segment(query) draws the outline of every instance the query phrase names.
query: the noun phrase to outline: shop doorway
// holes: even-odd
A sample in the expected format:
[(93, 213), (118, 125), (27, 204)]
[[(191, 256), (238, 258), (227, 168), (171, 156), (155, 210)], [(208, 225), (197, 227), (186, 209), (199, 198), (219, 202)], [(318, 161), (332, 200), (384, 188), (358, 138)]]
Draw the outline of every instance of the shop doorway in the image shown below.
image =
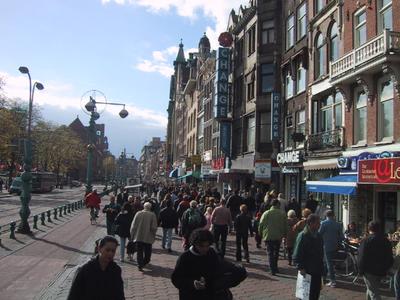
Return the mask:
[(397, 215), (397, 192), (378, 192), (377, 214), (377, 218), (382, 225), (385, 233), (392, 233), (396, 231)]

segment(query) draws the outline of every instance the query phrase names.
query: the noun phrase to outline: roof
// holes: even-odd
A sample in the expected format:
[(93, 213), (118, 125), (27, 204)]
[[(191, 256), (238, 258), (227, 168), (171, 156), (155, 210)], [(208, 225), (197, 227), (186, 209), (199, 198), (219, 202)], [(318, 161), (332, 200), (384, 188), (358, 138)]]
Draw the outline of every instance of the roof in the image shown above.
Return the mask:
[(174, 65), (178, 63), (186, 63), (186, 61), (183, 48), (184, 44), (183, 46), (182, 39), (179, 45), (179, 48), (178, 53), (176, 59), (174, 63)]

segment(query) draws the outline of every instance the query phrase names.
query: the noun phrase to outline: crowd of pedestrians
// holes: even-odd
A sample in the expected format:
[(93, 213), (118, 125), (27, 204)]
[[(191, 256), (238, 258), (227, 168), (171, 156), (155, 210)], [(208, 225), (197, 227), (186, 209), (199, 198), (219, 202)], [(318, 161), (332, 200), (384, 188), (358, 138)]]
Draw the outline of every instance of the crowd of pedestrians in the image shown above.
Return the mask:
[[(115, 254), (114, 244), (119, 244), (111, 235), (119, 235), (120, 261), (124, 263), (126, 251), (129, 260), (133, 260), (133, 253), (137, 253), (137, 265), (140, 272), (150, 261), (158, 227), (162, 228), (161, 246), (168, 254), (178, 250), (184, 251), (179, 257), (171, 278), (173, 283), (179, 290), (180, 299), (232, 299), (229, 288), (238, 284), (246, 277), (245, 269), (225, 260), (227, 238), (230, 233), (236, 237), (236, 261), (241, 262), (243, 257), (249, 264), (251, 250), (248, 245), (249, 236), (255, 238), (257, 248), (266, 248), (268, 263), (265, 269), (275, 276), (281, 272), (278, 265), (280, 253), (284, 252), (288, 265), (296, 267), (301, 275), (310, 275), (311, 279), (309, 300), (318, 299), (322, 284), (332, 288), (337, 286), (335, 270), (336, 255), (343, 241), (351, 236), (356, 226), (351, 223), (344, 233), (342, 224), (336, 221), (333, 211), (326, 210), (322, 223), (319, 215), (315, 214), (319, 203), (310, 195), (302, 209), (294, 197), (286, 201), (284, 195), (273, 190), (267, 192), (257, 189), (255, 193), (237, 191), (231, 191), (223, 197), (216, 189), (201, 190), (195, 186), (168, 186), (150, 197), (129, 196), (127, 192), (120, 192), (116, 197), (111, 195), (109, 204), (105, 205), (103, 211), (106, 215), (108, 239), (100, 243), (97, 257), (82, 268), (76, 280), (84, 281), (84, 274), (92, 270), (96, 261), (102, 270), (107, 264), (102, 263), (104, 252), (108, 253), (108, 259)], [(380, 299), (379, 283), (393, 265), (392, 247), (377, 222), (370, 222), (368, 229), (368, 236), (362, 241), (358, 250), (358, 271), (366, 283), (368, 299)], [(88, 206), (98, 212), (100, 198), (89, 194)], [(172, 240), (174, 233), (182, 239), (182, 249), (172, 249)], [(71, 295), (82, 289), (82, 282), (74, 282)], [(396, 293), (400, 291), (400, 272), (395, 275)], [(120, 275), (120, 269), (113, 263), (109, 262), (112, 272)], [(103, 250), (107, 243), (108, 251)], [(400, 256), (400, 245), (397, 250)]]

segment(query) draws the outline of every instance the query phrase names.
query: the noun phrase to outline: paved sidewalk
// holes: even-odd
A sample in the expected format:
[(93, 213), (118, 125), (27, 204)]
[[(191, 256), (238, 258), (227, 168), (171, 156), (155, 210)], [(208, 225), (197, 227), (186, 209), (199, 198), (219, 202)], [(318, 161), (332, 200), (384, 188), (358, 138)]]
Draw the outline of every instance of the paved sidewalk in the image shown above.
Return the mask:
[[(67, 296), (77, 266), (90, 258), (93, 252), (94, 242), (97, 238), (104, 236), (106, 231), (103, 217), (97, 226), (89, 226), (87, 210), (82, 210), (68, 222), (23, 248), (0, 259), (0, 300), (26, 299), (65, 300)], [(170, 254), (161, 248), (161, 231), (159, 229), (154, 247), (151, 263), (145, 268), (143, 273), (138, 271), (135, 262), (120, 263), (117, 254), (116, 261), (122, 266), (126, 299), (142, 299), (171, 300), (178, 299), (178, 292), (171, 282), (170, 277), (178, 256), (181, 252), (181, 242), (179, 237), (174, 237), (173, 244), (174, 252)], [(251, 264), (245, 263), (248, 273), (248, 278), (237, 287), (232, 289), (234, 299), (256, 300), (260, 299), (294, 299), (296, 272), (292, 267), (288, 266), (286, 261), (280, 260), (279, 265), (281, 273), (277, 276), (271, 276), (266, 270), (267, 257), (264, 250), (256, 249), (254, 240), (250, 239)], [(320, 298), (324, 300), (343, 299), (365, 299), (365, 288), (361, 285), (355, 285), (339, 280), (338, 288), (324, 288)], [(227, 259), (233, 260), (235, 249), (233, 236), (229, 236), (227, 248)], [(382, 299), (394, 299), (394, 297), (386, 297)]]

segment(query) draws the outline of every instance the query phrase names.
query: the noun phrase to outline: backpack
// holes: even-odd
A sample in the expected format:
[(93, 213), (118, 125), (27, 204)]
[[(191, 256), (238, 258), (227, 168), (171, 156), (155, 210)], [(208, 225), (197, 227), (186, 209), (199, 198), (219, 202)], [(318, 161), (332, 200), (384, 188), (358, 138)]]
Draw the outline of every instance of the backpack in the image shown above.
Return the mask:
[(202, 221), (202, 217), (200, 213), (200, 212), (195, 209), (189, 209), (187, 212), (187, 224), (192, 228), (196, 228), (201, 227)]

